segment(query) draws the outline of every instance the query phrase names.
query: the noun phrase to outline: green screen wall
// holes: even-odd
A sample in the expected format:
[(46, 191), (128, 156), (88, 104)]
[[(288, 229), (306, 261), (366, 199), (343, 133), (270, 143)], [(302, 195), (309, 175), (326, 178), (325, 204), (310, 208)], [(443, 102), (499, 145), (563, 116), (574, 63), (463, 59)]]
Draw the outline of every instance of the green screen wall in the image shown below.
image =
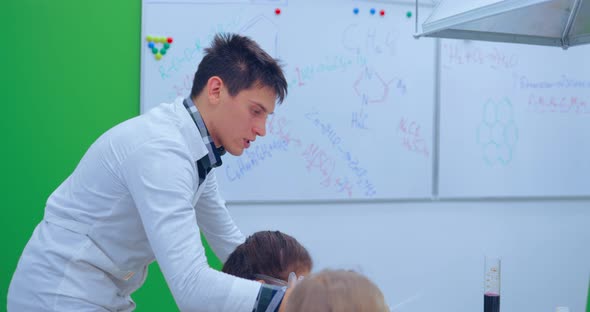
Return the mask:
[[(5, 309), (8, 286), (21, 252), (38, 222), (42, 219), (45, 202), (53, 190), (69, 175), (92, 142), (103, 132), (118, 123), (139, 114), (139, 82), (140, 56), (141, 0), (127, 0), (79, 1), (73, 0), (9, 0), (3, 3), (0, 15), (3, 43), (0, 54), (1, 74), (0, 79), (3, 96), (0, 125), (2, 140), (1, 183), (3, 216), (0, 220), (1, 242), (3, 248), (0, 267), (0, 311)], [(138, 311), (178, 311), (156, 262), (150, 266), (148, 278), (145, 285), (133, 295)], [(207, 247), (207, 253), (212, 267), (219, 268), (220, 264)]]

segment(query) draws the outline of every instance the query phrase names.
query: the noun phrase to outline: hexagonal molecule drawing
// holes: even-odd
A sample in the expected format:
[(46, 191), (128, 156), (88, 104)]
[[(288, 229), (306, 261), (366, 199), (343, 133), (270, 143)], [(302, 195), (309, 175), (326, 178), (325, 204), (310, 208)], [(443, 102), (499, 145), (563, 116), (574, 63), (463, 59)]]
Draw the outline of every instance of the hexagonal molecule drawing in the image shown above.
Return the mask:
[(499, 100), (488, 99), (483, 106), (483, 111), (482, 120), (477, 129), (477, 142), (482, 148), (483, 158), (486, 163), (491, 166), (498, 165), (506, 165), (510, 163), (513, 157), (518, 139), (518, 129), (515, 123), (513, 113), (513, 105), (507, 97)]
[(388, 82), (385, 81), (375, 70), (364, 67), (359, 76), (353, 85), (354, 90), (357, 95), (366, 98), (366, 103), (380, 103), (385, 102), (388, 96), (390, 89), (389, 85), (393, 80), (393, 79)]

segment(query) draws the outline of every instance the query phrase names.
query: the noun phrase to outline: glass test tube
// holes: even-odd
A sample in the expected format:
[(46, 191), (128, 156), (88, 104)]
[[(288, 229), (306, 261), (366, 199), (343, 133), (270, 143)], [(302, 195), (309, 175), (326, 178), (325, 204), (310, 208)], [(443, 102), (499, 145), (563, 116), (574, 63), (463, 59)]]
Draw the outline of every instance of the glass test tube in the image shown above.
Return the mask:
[(500, 258), (496, 257), (490, 257), (486, 256), (484, 260), (484, 312), (500, 312), (500, 290), (501, 262)]

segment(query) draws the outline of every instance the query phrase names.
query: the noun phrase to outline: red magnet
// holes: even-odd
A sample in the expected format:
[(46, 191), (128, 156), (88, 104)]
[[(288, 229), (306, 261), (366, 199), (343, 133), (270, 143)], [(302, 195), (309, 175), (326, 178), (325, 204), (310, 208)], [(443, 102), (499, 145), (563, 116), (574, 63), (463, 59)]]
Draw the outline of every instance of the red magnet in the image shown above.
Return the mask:
[(281, 11), (280, 8), (276, 8), (275, 10), (275, 14), (278, 15), (282, 12)]
[(168, 37), (167, 40), (168, 43), (172, 43), (173, 41), (172, 37)]
[(384, 10), (380, 10), (380, 15), (383, 16), (385, 15), (385, 11)]

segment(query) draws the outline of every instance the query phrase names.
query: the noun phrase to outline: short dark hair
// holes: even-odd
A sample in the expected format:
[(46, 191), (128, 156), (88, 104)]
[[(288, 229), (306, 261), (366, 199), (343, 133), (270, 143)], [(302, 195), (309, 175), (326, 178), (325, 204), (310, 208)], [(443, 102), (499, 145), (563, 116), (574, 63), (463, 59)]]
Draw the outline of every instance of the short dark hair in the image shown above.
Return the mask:
[(312, 260), (307, 251), (296, 239), (279, 231), (261, 231), (255, 233), (247, 238), (244, 243), (238, 246), (230, 255), (223, 267), (222, 271), (229, 274), (247, 279), (253, 280), (257, 279), (256, 274), (261, 274), (287, 281), (290, 272), (295, 272), (301, 269), (307, 270), (311, 270), (313, 265)]
[(282, 103), (287, 94), (287, 82), (278, 61), (273, 58), (267, 53), (254, 41), (248, 37), (235, 34), (226, 34), (217, 34), (214, 38), (211, 47), (205, 49), (205, 55), (199, 65), (194, 77), (191, 93), (191, 97), (195, 97), (201, 93), (208, 81), (213, 76), (219, 76), (225, 83), (231, 96), (236, 96), (240, 91), (253, 87), (256, 83), (263, 87), (269, 87), (274, 90), (279, 103)]

